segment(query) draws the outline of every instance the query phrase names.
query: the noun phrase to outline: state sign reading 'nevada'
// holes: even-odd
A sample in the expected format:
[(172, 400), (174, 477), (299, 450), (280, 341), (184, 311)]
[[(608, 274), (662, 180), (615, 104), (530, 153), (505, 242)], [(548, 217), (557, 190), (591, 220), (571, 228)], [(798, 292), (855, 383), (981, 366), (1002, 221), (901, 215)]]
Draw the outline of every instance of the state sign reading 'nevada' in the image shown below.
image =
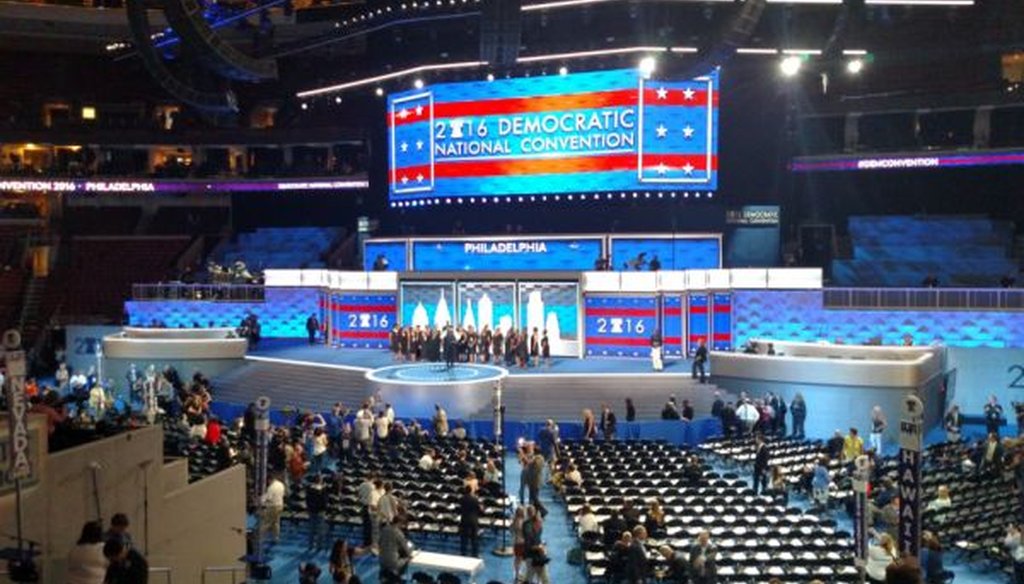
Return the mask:
[(392, 200), (500, 195), (534, 195), (597, 192), (712, 190), (717, 186), (718, 71), (690, 80), (645, 79), (634, 69), (542, 77), (441, 84), (391, 96), (388, 101), (389, 153), (389, 190)]

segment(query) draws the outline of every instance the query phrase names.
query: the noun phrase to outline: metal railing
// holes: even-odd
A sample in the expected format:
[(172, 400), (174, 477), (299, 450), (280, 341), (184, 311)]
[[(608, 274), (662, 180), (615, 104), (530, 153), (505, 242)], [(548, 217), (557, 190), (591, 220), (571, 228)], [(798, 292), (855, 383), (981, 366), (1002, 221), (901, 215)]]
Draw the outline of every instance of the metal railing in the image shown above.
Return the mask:
[(238, 573), (242, 575), (242, 581), (244, 582), (246, 571), (246, 566), (242, 565), (237, 565), (233, 566), (209, 566), (203, 568), (201, 576), (201, 584), (207, 584), (208, 580), (208, 574), (217, 574), (230, 573), (231, 577), (231, 583), (235, 584), (239, 581), (237, 577)]
[(132, 289), (132, 299), (139, 301), (171, 300), (182, 301), (198, 301), (264, 302), (265, 297), (265, 290), (263, 285), (231, 284), (195, 284), (173, 283), (159, 283), (157, 284), (133, 284)]
[(825, 288), (823, 292), (824, 307), (832, 309), (865, 309), (940, 310), (1015, 311), (1024, 311), (1024, 289), (960, 288)]

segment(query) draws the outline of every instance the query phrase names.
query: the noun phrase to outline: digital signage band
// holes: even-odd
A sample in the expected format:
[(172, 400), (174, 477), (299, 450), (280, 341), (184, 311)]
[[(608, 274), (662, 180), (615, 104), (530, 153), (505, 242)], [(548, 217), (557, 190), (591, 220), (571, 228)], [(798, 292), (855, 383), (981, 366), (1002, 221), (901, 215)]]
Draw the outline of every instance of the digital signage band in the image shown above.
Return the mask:
[(387, 108), (389, 196), (392, 202), (426, 199), (620, 191), (711, 191), (718, 186), (718, 71), (689, 80), (645, 78), (636, 68), (552, 76), (438, 84), (389, 96)]

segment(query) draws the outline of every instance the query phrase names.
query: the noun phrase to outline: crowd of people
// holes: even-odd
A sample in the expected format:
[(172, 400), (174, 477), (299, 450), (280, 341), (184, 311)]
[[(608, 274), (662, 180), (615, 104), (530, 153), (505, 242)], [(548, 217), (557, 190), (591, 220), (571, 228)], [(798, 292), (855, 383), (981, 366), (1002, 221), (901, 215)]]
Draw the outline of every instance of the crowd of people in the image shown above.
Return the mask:
[(551, 364), (551, 345), (547, 330), (510, 328), (506, 331), (500, 328), (492, 329), (486, 325), (478, 332), (473, 326), (434, 328), (417, 326), (411, 327), (402, 327), (395, 325), (389, 333), (389, 349), (396, 361), (417, 361), (438, 362), (443, 361), (450, 366), (456, 363), (490, 363), (523, 368)]
[(68, 554), (64, 582), (68, 584), (147, 584), (149, 575), (149, 563), (134, 542), (129, 529), (130, 525), (128, 517), (122, 513), (116, 513), (111, 517), (108, 529), (104, 530), (102, 520), (87, 521), (83, 526), (79, 538)]

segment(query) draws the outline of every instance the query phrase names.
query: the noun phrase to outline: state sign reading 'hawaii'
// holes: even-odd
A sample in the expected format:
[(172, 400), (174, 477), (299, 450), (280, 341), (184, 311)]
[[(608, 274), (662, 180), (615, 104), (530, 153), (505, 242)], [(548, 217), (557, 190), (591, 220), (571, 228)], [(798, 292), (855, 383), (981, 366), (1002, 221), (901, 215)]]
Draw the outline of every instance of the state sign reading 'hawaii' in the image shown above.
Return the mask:
[(718, 71), (690, 80), (645, 79), (635, 68), (553, 76), (439, 84), (393, 95), (388, 98), (389, 192), (392, 201), (497, 196), (600, 192), (715, 190), (718, 171)]

